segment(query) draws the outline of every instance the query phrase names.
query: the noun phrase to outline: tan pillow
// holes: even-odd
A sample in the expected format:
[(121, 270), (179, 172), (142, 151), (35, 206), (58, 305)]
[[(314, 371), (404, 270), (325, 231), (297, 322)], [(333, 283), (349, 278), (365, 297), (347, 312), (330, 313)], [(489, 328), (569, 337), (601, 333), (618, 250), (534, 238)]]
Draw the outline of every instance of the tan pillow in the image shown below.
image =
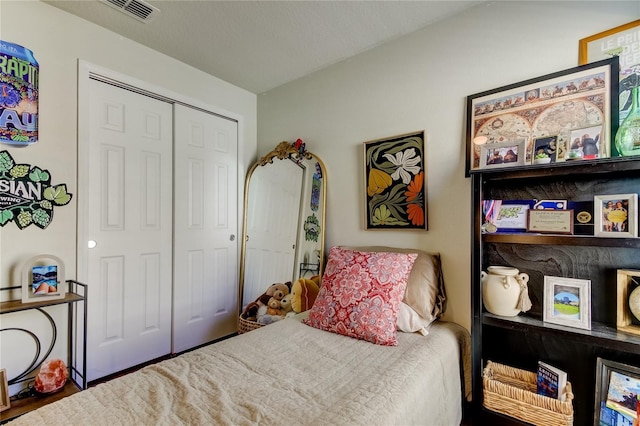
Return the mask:
[(432, 321), (424, 319), (414, 310), (404, 302), (400, 302), (398, 309), (398, 314), (396, 326), (399, 331), (410, 333), (417, 332), (425, 336), (428, 335), (428, 329)]
[(441, 270), (440, 253), (430, 253), (421, 250), (406, 248), (397, 248), (382, 246), (371, 246), (369, 247), (343, 247), (351, 250), (377, 252), (414, 253), (418, 254), (409, 277), (403, 300), (402, 301), (411, 307), (416, 313), (429, 322), (439, 318), (444, 312), (446, 308), (446, 294)]

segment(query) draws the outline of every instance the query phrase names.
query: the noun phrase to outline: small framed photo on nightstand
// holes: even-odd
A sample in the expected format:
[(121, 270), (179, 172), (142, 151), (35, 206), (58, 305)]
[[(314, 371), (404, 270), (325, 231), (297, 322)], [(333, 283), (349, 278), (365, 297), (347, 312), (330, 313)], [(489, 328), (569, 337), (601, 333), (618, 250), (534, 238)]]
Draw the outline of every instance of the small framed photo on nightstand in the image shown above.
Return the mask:
[(591, 310), (590, 293), (591, 281), (587, 280), (550, 276), (544, 276), (544, 298), (543, 321), (551, 323), (590, 330), (591, 328)]

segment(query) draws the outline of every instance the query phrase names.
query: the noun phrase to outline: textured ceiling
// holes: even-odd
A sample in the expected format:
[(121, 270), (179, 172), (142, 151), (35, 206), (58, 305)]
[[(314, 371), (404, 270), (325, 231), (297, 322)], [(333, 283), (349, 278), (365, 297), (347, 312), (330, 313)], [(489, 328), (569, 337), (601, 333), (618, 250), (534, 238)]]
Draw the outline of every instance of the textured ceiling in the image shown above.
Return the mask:
[(251, 92), (259, 94), (358, 54), (467, 9), (484, 1), (280, 1), (153, 0), (147, 2), (161, 10), (150, 22), (143, 23), (97, 0), (44, 0), (49, 4), (71, 13), (163, 53)]

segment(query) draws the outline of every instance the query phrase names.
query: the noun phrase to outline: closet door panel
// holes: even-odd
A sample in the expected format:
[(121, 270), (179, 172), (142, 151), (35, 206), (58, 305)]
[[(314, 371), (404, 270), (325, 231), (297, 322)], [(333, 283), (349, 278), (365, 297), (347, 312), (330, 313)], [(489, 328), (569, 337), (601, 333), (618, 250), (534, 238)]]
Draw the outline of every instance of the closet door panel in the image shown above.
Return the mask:
[(228, 335), (237, 330), (238, 299), (237, 218), (237, 122), (181, 105), (175, 105), (174, 213), (174, 263), (173, 352), (179, 352)]

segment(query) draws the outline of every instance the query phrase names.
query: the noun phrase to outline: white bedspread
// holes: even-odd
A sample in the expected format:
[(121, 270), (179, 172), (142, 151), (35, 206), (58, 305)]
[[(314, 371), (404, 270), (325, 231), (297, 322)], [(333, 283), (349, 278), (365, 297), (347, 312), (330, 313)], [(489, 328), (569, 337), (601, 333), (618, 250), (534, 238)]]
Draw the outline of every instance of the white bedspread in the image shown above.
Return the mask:
[[(465, 329), (453, 323), (434, 322), (428, 335), (398, 333), (398, 346), (386, 347), (314, 329), (299, 322), (299, 318), (292, 318), (182, 355), (97, 386), (36, 410), (15, 420), (11, 425), (200, 425), (401, 425), (453, 426), (461, 424), (462, 386), (465, 382), (469, 391), (469, 335)], [(461, 380), (462, 364), (467, 372)]]

